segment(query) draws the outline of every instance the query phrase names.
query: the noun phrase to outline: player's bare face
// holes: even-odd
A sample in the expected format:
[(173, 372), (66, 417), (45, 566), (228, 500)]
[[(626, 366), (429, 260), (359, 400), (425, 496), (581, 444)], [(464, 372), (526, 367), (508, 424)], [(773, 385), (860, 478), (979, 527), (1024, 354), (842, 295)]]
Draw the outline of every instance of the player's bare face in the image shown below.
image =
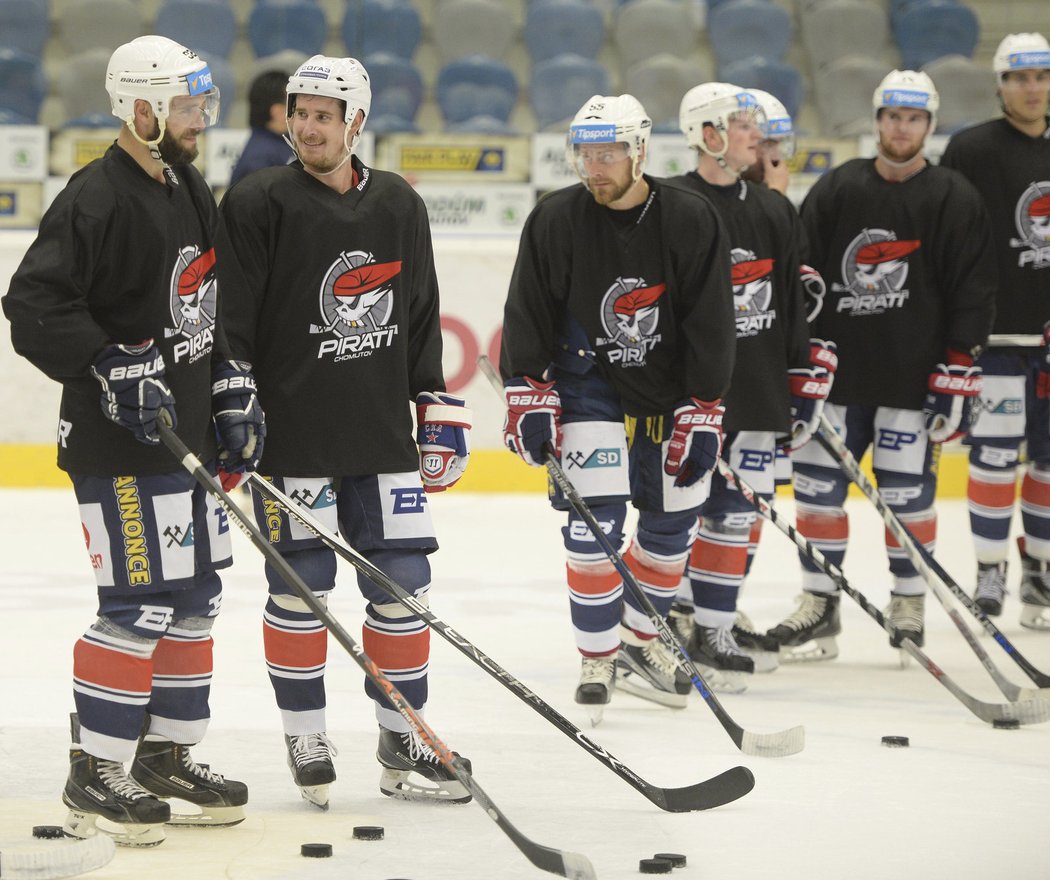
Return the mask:
[(762, 130), (752, 115), (738, 114), (730, 120), (727, 133), (727, 148), (725, 156), (726, 164), (735, 171), (739, 172), (758, 163), (759, 159), (759, 145), (762, 139)]
[(207, 102), (203, 96), (178, 96), (171, 99), (164, 134), (158, 146), (163, 161), (169, 165), (187, 164), (193, 162), (199, 154), (198, 138), (207, 124), (206, 106)]
[(578, 172), (597, 203), (601, 205), (613, 205), (624, 197), (636, 183), (633, 176), (633, 160), (630, 156), (626, 144), (589, 145), (578, 147), (575, 158)]
[(343, 104), (333, 98), (308, 95), (297, 95), (295, 108), (289, 121), (290, 133), (304, 167), (314, 174), (328, 174), (341, 164), (346, 157), (347, 147), (344, 138), (346, 130)]
[(1004, 73), (999, 91), (1007, 116), (1023, 124), (1031, 124), (1039, 122), (1047, 116), (1050, 99), (1050, 70), (1020, 70)]
[(905, 108), (884, 108), (879, 115), (877, 125), (880, 152), (889, 160), (899, 163), (909, 162), (921, 153), (930, 122), (930, 114), (924, 110)]

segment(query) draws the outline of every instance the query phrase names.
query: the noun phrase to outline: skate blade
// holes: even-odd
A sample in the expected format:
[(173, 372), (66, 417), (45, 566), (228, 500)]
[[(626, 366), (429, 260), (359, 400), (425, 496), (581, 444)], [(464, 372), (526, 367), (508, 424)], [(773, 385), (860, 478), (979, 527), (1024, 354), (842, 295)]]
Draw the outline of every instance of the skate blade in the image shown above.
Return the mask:
[(171, 826), (194, 827), (226, 827), (238, 824), (246, 819), (243, 806), (203, 806), (177, 800), (168, 801), (172, 807), (171, 819), (165, 824)]
[(1039, 605), (1027, 604), (1023, 604), (1020, 619), (1020, 625), (1025, 628), (1037, 631), (1050, 632), (1050, 607)]
[(427, 785), (419, 780), (426, 779), (419, 774), (409, 771), (384, 768), (381, 775), (380, 789), (383, 794), (393, 798), (420, 802), (469, 803), (473, 797), (458, 780), (448, 780), (437, 783), (432, 780), (426, 780)]
[(785, 663), (812, 662), (830, 660), (838, 656), (838, 651), (835, 637), (828, 636), (811, 640), (796, 646), (781, 645), (779, 653), (781, 661)]
[(584, 706), (586, 711), (592, 728), (599, 725), (603, 719), (605, 704), (588, 704)]
[(64, 833), (74, 838), (87, 839), (98, 834), (103, 834), (110, 838), (116, 845), (130, 847), (148, 847), (157, 846), (165, 840), (164, 824), (117, 823), (95, 814), (71, 808), (63, 826)]
[(686, 708), (688, 704), (688, 694), (671, 693), (657, 689), (650, 683), (636, 674), (628, 671), (618, 670), (615, 685), (617, 689), (649, 701), (672, 708)]
[(329, 784), (324, 784), (313, 786), (299, 786), (302, 799), (324, 811), (329, 810)]
[(755, 666), (754, 673), (769, 673), (775, 671), (779, 666), (780, 654), (776, 652), (744, 649), (744, 653), (753, 659)]
[(746, 691), (748, 686), (746, 678), (748, 674), (740, 671), (721, 670), (698, 663), (699, 668), (704, 680), (711, 691), (718, 693), (740, 694)]

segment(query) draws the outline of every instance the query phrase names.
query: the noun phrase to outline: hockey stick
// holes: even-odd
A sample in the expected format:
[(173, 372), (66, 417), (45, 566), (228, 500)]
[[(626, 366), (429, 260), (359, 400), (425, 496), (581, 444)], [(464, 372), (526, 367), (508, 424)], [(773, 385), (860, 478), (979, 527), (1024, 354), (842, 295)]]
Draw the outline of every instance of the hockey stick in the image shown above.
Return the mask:
[(297, 596), (304, 602), (363, 671), (368, 679), (382, 691), (389, 704), (405, 718), (427, 746), (433, 750), (438, 759), (472, 795), (474, 799), (534, 866), (542, 870), (577, 880), (596, 880), (596, 875), (590, 862), (584, 855), (550, 848), (534, 842), (518, 831), (494, 804), (461, 761), (436, 735), (390, 680), (318, 599), (287, 562), (270, 544), (251, 520), (243, 514), (219, 483), (168, 425), (158, 420), (158, 431), (163, 442), (184, 467), (221, 506), (226, 514), (251, 541)]
[[(970, 711), (983, 721), (991, 723), (1015, 721), (1021, 724), (1038, 723), (1050, 720), (1050, 704), (1041, 700), (1025, 700), (1014, 703), (993, 704), (977, 700), (959, 686), (908, 637), (901, 640), (901, 647), (929, 672)], [(720, 460), (719, 468), (727, 480), (731, 480), (754, 507), (767, 519), (792, 540), (801, 551), (830, 577), (840, 589), (852, 598), (885, 630), (892, 635), (897, 631), (880, 611), (860, 592), (851, 586), (840, 569), (828, 559), (789, 523), (784, 522), (773, 506), (763, 499), (735, 473), (728, 464)]]
[[(585, 522), (597, 542), (640, 605), (661, 638), (674, 651), (678, 663), (690, 678), (694, 686), (738, 748), (745, 754), (770, 757), (788, 756), (800, 752), (804, 747), (804, 728), (799, 726), (773, 733), (762, 734), (744, 730), (728, 713), (706, 683), (678, 636), (659, 613), (603, 530), (592, 512), (566, 475), (555, 455), (548, 449), (545, 453), (545, 462), (548, 473), (577, 513)], [(503, 386), (488, 356), (483, 355), (478, 358), (479, 367), (502, 397)]]
[(314, 535), (378, 587), (427, 623), (434, 631), (523, 701), (660, 808), (674, 813), (710, 809), (738, 799), (748, 793), (754, 786), (754, 776), (746, 767), (738, 766), (712, 778), (690, 786), (670, 789), (655, 786), (641, 778), (606, 750), (586, 737), (583, 732), (453, 628), (439, 619), (422, 603), (381, 570), (351, 547), (341, 536), (330, 531), (305, 508), (268, 481), (255, 473), (248, 478), (252, 489), (262, 496), (276, 502), (305, 529)]
[(111, 837), (101, 833), (85, 839), (66, 837), (60, 840), (44, 841), (33, 847), (17, 847), (0, 852), (0, 876), (6, 880), (54, 880), (77, 876), (104, 866), (112, 860), (115, 852), (115, 845)]
[(1050, 678), (1032, 665), (990, 620), (889, 507), (861, 469), (856, 460), (830, 421), (823, 414), (816, 437), (826, 451), (838, 461), (843, 470), (873, 504), (886, 525), (922, 576), (930, 585), (934, 593), (992, 678), (1010, 700), (1031, 698), (1046, 695), (1038, 690), (1020, 688), (1003, 677), (956, 610), (952, 608), (934, 574), (969, 611), (984, 629), (1040, 688), (1050, 687)]

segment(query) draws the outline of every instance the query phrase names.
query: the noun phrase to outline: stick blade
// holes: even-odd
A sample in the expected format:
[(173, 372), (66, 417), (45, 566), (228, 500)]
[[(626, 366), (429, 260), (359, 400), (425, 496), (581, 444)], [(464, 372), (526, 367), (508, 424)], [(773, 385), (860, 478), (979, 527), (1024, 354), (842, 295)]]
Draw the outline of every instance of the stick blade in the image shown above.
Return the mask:
[(671, 789), (658, 789), (653, 799), (663, 809), (670, 812), (687, 812), (711, 809), (730, 803), (746, 795), (754, 788), (755, 778), (752, 772), (745, 766), (736, 766), (716, 776), (690, 786)]
[(767, 734), (754, 733), (749, 731), (744, 731), (739, 747), (744, 754), (763, 757), (779, 757), (792, 755), (801, 752), (805, 745), (805, 734), (803, 726), (797, 726), (783, 731)]

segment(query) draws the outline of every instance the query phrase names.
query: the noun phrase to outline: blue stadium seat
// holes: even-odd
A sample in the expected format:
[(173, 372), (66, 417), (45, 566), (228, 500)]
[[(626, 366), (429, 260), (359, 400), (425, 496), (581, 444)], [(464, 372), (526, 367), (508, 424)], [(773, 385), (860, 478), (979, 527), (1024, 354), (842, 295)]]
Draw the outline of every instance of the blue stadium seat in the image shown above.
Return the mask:
[(351, 0), (347, 3), (342, 25), (342, 36), (348, 52), (352, 57), (363, 58), (374, 53), (387, 53), (408, 59), (413, 57), (422, 37), (422, 27), (419, 11), (407, 0)]
[(949, 134), (998, 115), (998, 102), (996, 94), (996, 78), (990, 67), (960, 55), (946, 55), (923, 66), (923, 70), (932, 78), (940, 97), (937, 134)]
[(15, 120), (14, 124), (36, 124), (42, 103), (47, 93), (47, 85), (40, 57), (9, 48), (0, 48), (0, 110), (6, 111), (7, 118)]
[(106, 71), (112, 51), (96, 47), (65, 58), (54, 79), (53, 88), (61, 102), (64, 114), (62, 125), (67, 126), (73, 121), (78, 121), (89, 117), (96, 119), (94, 124), (101, 125), (104, 117), (109, 116), (109, 125), (119, 125), (119, 120), (110, 115), (111, 107), (108, 95), (104, 87)]
[(616, 10), (613, 28), (615, 44), (619, 52), (622, 72), (659, 54), (670, 54), (684, 59), (700, 47), (701, 40), (699, 22), (690, 15), (686, 5), (679, 0), (631, 0)]
[(708, 29), (711, 46), (719, 67), (748, 56), (759, 56), (774, 60), (782, 60), (792, 39), (792, 19), (790, 13), (782, 7), (768, 0), (731, 0), (712, 11), (708, 19)]
[(320, 53), (327, 37), (328, 31), (324, 10), (312, 0), (257, 0), (248, 18), (248, 33), (250, 44), (257, 57), (272, 55), (287, 49), (298, 51), (310, 56)]
[(228, 0), (166, 0), (157, 13), (154, 31), (158, 34), (169, 37), (203, 56), (228, 58), (237, 32), (237, 26), (234, 14)]
[(786, 62), (755, 56), (736, 60), (719, 68), (719, 79), (745, 88), (761, 89), (773, 95), (783, 103), (789, 114), (795, 119), (804, 100), (804, 87), (802, 75), (795, 67)]
[(422, 101), (424, 88), (420, 70), (409, 60), (387, 52), (379, 52), (367, 56), (362, 60), (371, 80), (372, 100), (367, 128), (377, 135), (399, 132), (419, 132), (415, 119)]
[(596, 94), (605, 95), (611, 91), (609, 72), (598, 61), (575, 54), (567, 53), (533, 64), (530, 81), (530, 102), (539, 128), (544, 129), (556, 123), (567, 123), (587, 100)]
[(801, 41), (808, 53), (814, 71), (845, 55), (856, 54), (868, 54), (886, 58), (888, 70), (895, 64), (894, 52), (890, 48), (889, 16), (880, 0), (816, 0), (800, 14)]
[(516, 134), (508, 120), (518, 98), (518, 84), (513, 70), (504, 63), (483, 55), (473, 55), (444, 65), (438, 73), (436, 96), (448, 131), (477, 131), (494, 134)]
[(972, 57), (978, 41), (980, 27), (976, 14), (972, 9), (953, 0), (917, 0), (901, 8), (900, 12), (893, 15), (891, 20), (894, 34), (901, 56), (902, 66), (907, 69), (918, 69), (928, 62), (946, 55), (954, 54)]
[(568, 53), (593, 59), (597, 57), (604, 43), (604, 18), (598, 7), (586, 0), (537, 0), (528, 6), (524, 26), (524, 40), (533, 64)]
[(0, 48), (11, 48), (36, 57), (41, 55), (50, 32), (48, 0), (1, 0), (0, 5)]
[(659, 53), (629, 67), (624, 78), (624, 91), (636, 97), (642, 104), (653, 123), (653, 132), (679, 134), (679, 113), (681, 98), (688, 90), (704, 79), (689, 61), (669, 53)]

